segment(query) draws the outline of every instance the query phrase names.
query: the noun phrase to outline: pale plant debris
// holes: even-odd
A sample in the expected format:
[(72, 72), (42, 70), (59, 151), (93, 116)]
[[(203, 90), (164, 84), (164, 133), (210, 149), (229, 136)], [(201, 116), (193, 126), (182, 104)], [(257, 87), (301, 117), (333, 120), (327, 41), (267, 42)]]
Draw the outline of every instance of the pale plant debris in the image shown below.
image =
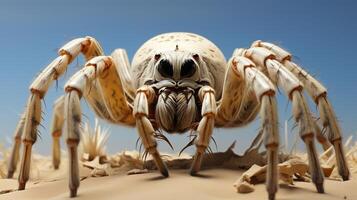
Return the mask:
[(108, 139), (109, 135), (108, 133), (108, 129), (102, 129), (102, 128), (99, 124), (98, 120), (96, 118), (95, 122), (95, 126), (93, 130), (90, 126), (89, 123), (85, 123), (81, 131), (81, 136), (80, 149), (82, 156), (81, 155), (82, 160), (87, 161), (91, 161), (97, 157), (104, 158), (106, 155), (106, 143)]
[[(294, 181), (299, 181), (310, 182), (309, 167), (307, 161), (307, 153), (298, 153), (294, 155), (290, 155), (290, 159), (278, 165), (279, 174), (279, 178), (282, 183), (287, 184), (293, 184)], [(264, 183), (266, 178), (266, 166), (252, 165), (247, 171), (243, 173), (233, 185), (238, 193), (245, 193), (254, 192), (254, 184)], [(338, 173), (338, 170), (335, 163), (335, 155), (332, 146), (319, 155), (321, 167), (325, 177), (331, 180), (335, 180), (340, 181), (341, 179)], [(353, 136), (350, 136), (346, 141), (344, 147), (346, 151), (346, 157), (350, 170), (352, 174), (357, 174), (357, 142), (351, 145)]]
[(146, 169), (133, 169), (129, 171), (128, 170), (127, 175), (131, 175), (140, 174), (148, 173), (150, 172)]
[[(279, 179), (280, 182), (286, 184), (293, 184), (294, 180), (306, 181), (310, 182), (308, 173), (309, 167), (306, 162), (299, 158), (293, 158), (279, 164), (278, 163)], [(250, 169), (243, 173), (241, 176), (233, 185), (237, 190), (237, 192), (242, 193), (254, 192), (254, 184), (264, 183), (266, 179), (267, 165), (263, 166), (253, 165)], [(322, 167), (325, 176), (328, 177), (332, 170), (332, 168), (327, 167)]]
[[(102, 163), (98, 157), (97, 157), (91, 161), (82, 162), (84, 166), (93, 170), (92, 176), (105, 176), (119, 174), (133, 170), (137, 170), (139, 173), (142, 170), (156, 170), (156, 166), (154, 160), (150, 156), (150, 154), (145, 162), (137, 151), (125, 151), (109, 157)], [(257, 148), (247, 152), (243, 155), (237, 155), (233, 150), (235, 143), (234, 143), (224, 152), (217, 152), (204, 155), (202, 163), (202, 169), (216, 168), (235, 169), (247, 169), (254, 164), (261, 165), (265, 165), (265, 152), (259, 153)], [(169, 169), (189, 169), (193, 161), (192, 156), (186, 154), (180, 155), (182, 156), (170, 155), (161, 156)], [(290, 157), (282, 154), (279, 157), (280, 161), (286, 160)]]

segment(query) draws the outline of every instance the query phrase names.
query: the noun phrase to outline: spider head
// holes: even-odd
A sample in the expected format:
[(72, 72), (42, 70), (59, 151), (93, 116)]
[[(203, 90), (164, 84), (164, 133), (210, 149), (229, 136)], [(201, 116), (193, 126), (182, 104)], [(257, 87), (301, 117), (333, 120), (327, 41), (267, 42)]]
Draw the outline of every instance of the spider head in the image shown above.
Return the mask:
[(199, 81), (200, 77), (199, 78), (200, 70), (200, 57), (198, 54), (179, 51), (175, 50), (176, 51), (171, 51), (163, 53), (159, 53), (155, 54), (154, 58), (155, 68), (154, 77), (156, 81), (167, 80), (172, 80), (176, 82), (184, 80), (195, 81)]

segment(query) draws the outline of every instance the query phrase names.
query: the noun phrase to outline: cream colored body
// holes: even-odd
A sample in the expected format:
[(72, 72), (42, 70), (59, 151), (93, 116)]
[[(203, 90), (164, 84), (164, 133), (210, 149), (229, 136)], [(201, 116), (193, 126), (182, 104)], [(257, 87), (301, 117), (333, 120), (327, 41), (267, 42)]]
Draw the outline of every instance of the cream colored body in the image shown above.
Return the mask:
[[(317, 128), (303, 94), (304, 87), (318, 106), (323, 127), (327, 132), (329, 142), (334, 146), (339, 172), (344, 180), (348, 180), (349, 174), (341, 143), (342, 139), (340, 129), (330, 103), (327, 99), (327, 91), (320, 83), (292, 61), (289, 53), (277, 46), (267, 42), (255, 41), (249, 49), (237, 49), (227, 63), (222, 53), (213, 43), (201, 36), (190, 33), (167, 33), (155, 37), (143, 44), (135, 55), (130, 66), (125, 50), (117, 49), (109, 56), (105, 56), (99, 44), (94, 38), (88, 37), (73, 40), (60, 49), (59, 55), (35, 80), (30, 87), (31, 94), (25, 111), (15, 131), (15, 141), (9, 164), (9, 178), (13, 175), (19, 158), (20, 138), (22, 138), (24, 147), (19, 178), (19, 190), (24, 189), (29, 175), (32, 146), (37, 137), (37, 128), (41, 119), (41, 101), (52, 82), (64, 73), (68, 65), (79, 53), (83, 53), (87, 61), (85, 67), (72, 76), (65, 86), (65, 95), (56, 100), (51, 131), (54, 139), (53, 162), (55, 168), (59, 167), (59, 138), (64, 131), (70, 159), (69, 168), (69, 185), (71, 198), (76, 196), (79, 183), (77, 147), (80, 139), (80, 128), (81, 118), (80, 99), (85, 98), (97, 116), (116, 124), (123, 124), (137, 127), (140, 138), (147, 152), (151, 154), (163, 176), (168, 177), (168, 170), (157, 149), (156, 139), (159, 129), (171, 132), (180, 132), (190, 129), (196, 133), (195, 144), (197, 148), (191, 170), (191, 175), (196, 175), (200, 169), (202, 157), (208, 146), (215, 126), (236, 127), (248, 124), (260, 113), (261, 123), (261, 131), (267, 151), (267, 188), (269, 199), (274, 199), (278, 186), (277, 169), (279, 145), (278, 120), (276, 98), (276, 87), (282, 88), (292, 103), (293, 115), (300, 128), (300, 135), (307, 148), (312, 179), (319, 192), (323, 192), (323, 178), (314, 142), (314, 136), (323, 137)], [(184, 67), (188, 62), (191, 66), (189, 76), (185, 74)], [(160, 68), (160, 63), (170, 63), (164, 68)], [(331, 144), (322, 139), (325, 148)]]

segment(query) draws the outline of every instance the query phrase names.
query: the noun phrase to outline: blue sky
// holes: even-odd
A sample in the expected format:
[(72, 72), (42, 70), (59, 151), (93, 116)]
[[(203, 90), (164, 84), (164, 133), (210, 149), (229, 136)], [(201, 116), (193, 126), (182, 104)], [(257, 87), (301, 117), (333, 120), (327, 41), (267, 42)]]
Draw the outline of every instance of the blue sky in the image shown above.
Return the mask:
[[(230, 56), (236, 47), (247, 47), (255, 40), (259, 39), (277, 43), (291, 51), (296, 57), (298, 62), (323, 82), (329, 91), (329, 95), (339, 119), (345, 136), (356, 133), (357, 107), (355, 103), (357, 98), (356, 60), (357, 34), (357, 6), (355, 1), (251, 1), (225, 0), (190, 1), (186, 0), (174, 1), (157, 0), (153, 1), (136, 0), (118, 1), (33, 1), (4, 1), (0, 1), (0, 94), (0, 142), (8, 146), (8, 138), (11, 138), (21, 111), (22, 112), (28, 96), (28, 86), (38, 72), (55, 58), (57, 49), (73, 38), (89, 35), (98, 39), (107, 54), (118, 48), (125, 48), (131, 58), (141, 44), (154, 35), (165, 32), (178, 31), (195, 32), (208, 38), (221, 48), (226, 57)], [(52, 102), (63, 93), (63, 84), (78, 67), (71, 65), (68, 72), (59, 83), (61, 87), (49, 91), (45, 99), (46, 104), (43, 126), (40, 130), (42, 134), (35, 147), (36, 151), (46, 154), (50, 153), (50, 138), (49, 127), (52, 110)], [(214, 134), (221, 151), (233, 141), (237, 139), (238, 149), (245, 148), (257, 132), (259, 121), (245, 128), (216, 130)], [(137, 136), (136, 129), (110, 125), (103, 123), (104, 127), (109, 127), (111, 134), (108, 148), (110, 152), (126, 149), (134, 149)], [(289, 118), (291, 113), (285, 97), (278, 96), (280, 120)], [(187, 141), (187, 136), (180, 135), (170, 137), (178, 151)], [(85, 113), (92, 122), (94, 117), (88, 109), (84, 108)], [(161, 150), (168, 151), (167, 145), (161, 144)], [(316, 111), (315, 105), (311, 110)]]

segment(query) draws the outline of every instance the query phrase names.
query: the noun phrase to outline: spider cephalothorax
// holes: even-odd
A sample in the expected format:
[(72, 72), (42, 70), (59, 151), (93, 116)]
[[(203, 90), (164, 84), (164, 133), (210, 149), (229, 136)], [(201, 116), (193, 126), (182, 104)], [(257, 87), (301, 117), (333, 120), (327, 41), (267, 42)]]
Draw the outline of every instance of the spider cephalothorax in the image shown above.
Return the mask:
[[(274, 199), (278, 184), (278, 173), (277, 169), (279, 145), (278, 122), (276, 99), (275, 95), (276, 87), (281, 87), (292, 103), (293, 116), (300, 128), (300, 135), (306, 146), (309, 161), (311, 177), (319, 192), (323, 192), (323, 177), (314, 143), (314, 136), (318, 137), (325, 147), (330, 145), (334, 146), (339, 172), (344, 181), (350, 177), (341, 142), (342, 138), (340, 129), (330, 103), (327, 98), (327, 91), (323, 85), (292, 61), (292, 55), (276, 45), (256, 40), (249, 49), (236, 49), (228, 63), (219, 48), (204, 37), (191, 33), (165, 33), (150, 39), (139, 48), (130, 64), (125, 50), (117, 49), (109, 56), (105, 56), (98, 42), (92, 37), (79, 38), (68, 43), (60, 49), (59, 55), (36, 79), (30, 87), (31, 94), (24, 112), (15, 132), (15, 141), (9, 164), (8, 176), (12, 177), (17, 165), (21, 136), (24, 146), (19, 177), (19, 190), (24, 189), (29, 176), (31, 149), (37, 137), (36, 131), (41, 119), (41, 102), (51, 83), (64, 73), (68, 65), (79, 53), (83, 53), (87, 61), (86, 66), (72, 76), (65, 86), (65, 94), (55, 102), (52, 128), (53, 142), (53, 165), (57, 169), (60, 161), (59, 138), (65, 132), (69, 156), (69, 179), (70, 197), (76, 196), (79, 182), (77, 146), (79, 142), (81, 117), (80, 99), (84, 97), (97, 116), (113, 123), (136, 126), (143, 145), (155, 162), (158, 169), (165, 178), (169, 175), (167, 168), (160, 156), (155, 138), (165, 138), (161, 133), (161, 129), (171, 133), (180, 133), (190, 130), (195, 132), (194, 142), (196, 149), (190, 173), (195, 176), (200, 169), (203, 155), (209, 145), (214, 127), (238, 127), (251, 123), (260, 112), (261, 124), (261, 133), (264, 137), (267, 161), (267, 189), (270, 199)], [(321, 124), (328, 135), (329, 143), (319, 131), (319, 125), (313, 120), (310, 110), (303, 94), (304, 89), (318, 106)]]

